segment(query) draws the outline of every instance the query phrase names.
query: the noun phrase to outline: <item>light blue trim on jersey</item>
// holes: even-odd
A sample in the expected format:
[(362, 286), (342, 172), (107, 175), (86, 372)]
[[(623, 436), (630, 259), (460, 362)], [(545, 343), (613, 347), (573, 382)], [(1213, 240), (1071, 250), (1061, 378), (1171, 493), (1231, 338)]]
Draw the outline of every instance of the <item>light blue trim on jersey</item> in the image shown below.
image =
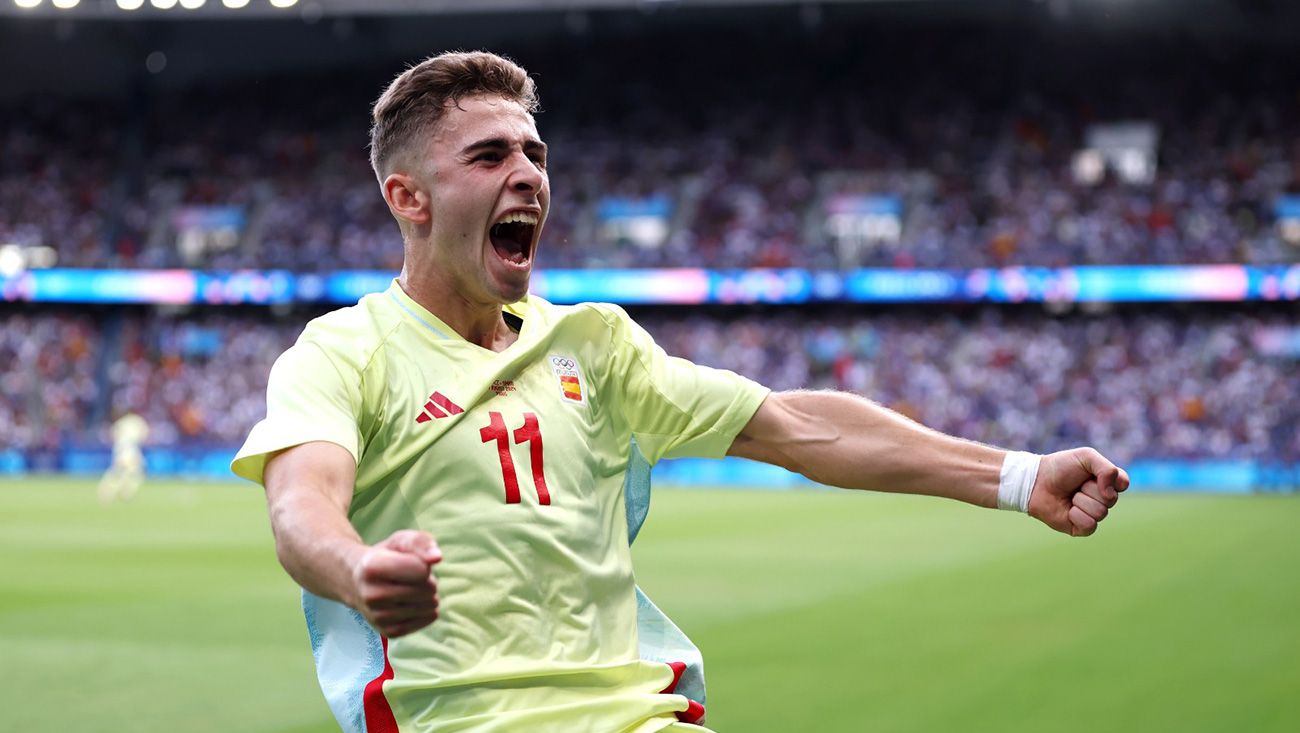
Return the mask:
[[(704, 706), (706, 695), (702, 654), (689, 638), (636, 586), (638, 640), (640, 657), (645, 660), (664, 663), (681, 662), (686, 664), (686, 669), (674, 691)], [(628, 464), (625, 473), (624, 492), (629, 544), (636, 538), (648, 515), (651, 492), (651, 467), (633, 437), (630, 444)]]
[(687, 666), (674, 691), (702, 705), (706, 705), (706, 694), (702, 654), (684, 633), (637, 587), (636, 593), (639, 648), (640, 659), (663, 663), (682, 662)]
[(624, 492), (628, 529), (629, 545), (634, 541), (648, 515), (651, 490), (651, 466), (640, 450), (635, 437), (630, 442), (628, 465), (625, 472)]
[(358, 612), (341, 603), (325, 599), (303, 590), (302, 603), (321, 689), (328, 704), (344, 733), (365, 733), (364, 692), (367, 684), (382, 674), (385, 666), (383, 646), (380, 637)]
[(395, 304), (427, 329), (443, 339), (449, 338), (445, 333), (428, 322), (408, 307), (390, 290), (386, 293)]

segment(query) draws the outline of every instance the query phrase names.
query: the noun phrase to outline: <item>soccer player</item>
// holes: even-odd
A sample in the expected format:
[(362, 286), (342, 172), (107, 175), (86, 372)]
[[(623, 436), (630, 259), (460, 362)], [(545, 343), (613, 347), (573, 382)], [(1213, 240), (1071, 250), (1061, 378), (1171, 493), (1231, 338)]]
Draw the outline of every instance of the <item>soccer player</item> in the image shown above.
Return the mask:
[(115, 421), (111, 428), (113, 443), (111, 463), (98, 484), (98, 495), (101, 503), (107, 504), (117, 500), (128, 501), (133, 498), (144, 480), (145, 465), (141, 447), (148, 435), (148, 426), (144, 418), (133, 412), (128, 411)]
[(701, 732), (704, 692), (700, 654), (634, 585), (629, 545), (646, 514), (649, 467), (663, 457), (734, 455), (772, 463), (835, 486), (933, 495), (1024, 512), (1071, 536), (1091, 534), (1129, 483), (1126, 475), (1094, 450), (1083, 448), (1042, 456), (1008, 452), (936, 433), (858, 396), (815, 392), (773, 393), (744, 377), (670, 357), (617, 306), (598, 304), (558, 307), (528, 293), (529, 280), (550, 201), (546, 149), (535, 127), (536, 87), (523, 68), (490, 53), (448, 53), (428, 59), (398, 76), (373, 107), (372, 164), (404, 240), (404, 267), (389, 289), (312, 321), (271, 370), (267, 418), (254, 427), (231, 468), (265, 487), (279, 559), (304, 590), (304, 608), (322, 689), (344, 731)]

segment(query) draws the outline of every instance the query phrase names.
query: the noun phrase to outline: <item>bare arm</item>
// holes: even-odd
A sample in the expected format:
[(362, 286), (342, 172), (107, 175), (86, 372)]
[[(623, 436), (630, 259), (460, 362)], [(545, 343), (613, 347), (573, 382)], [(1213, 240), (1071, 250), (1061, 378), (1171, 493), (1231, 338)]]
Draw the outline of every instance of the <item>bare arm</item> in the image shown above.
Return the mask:
[(431, 535), (413, 530), (400, 531), (374, 546), (366, 545), (346, 518), (355, 482), (355, 464), (350, 452), (329, 442), (311, 442), (285, 450), (269, 459), (263, 475), (278, 558), (285, 569), (306, 591), (347, 604), (362, 613), (377, 630), (389, 637), (400, 636), (428, 625), (437, 617), (437, 588), (430, 569), (442, 556)]
[[(946, 497), (985, 507), (996, 507), (1000, 473), (1006, 451), (939, 433), (869, 400), (845, 393), (800, 391), (771, 394), (734, 442), (728, 454), (778, 465), (824, 484), (849, 488)], [(1030, 500), (1029, 513), (1053, 528), (1074, 535), (1091, 534), (1129, 482), (1126, 474), (1089, 447), (1051, 454), (1043, 458)]]

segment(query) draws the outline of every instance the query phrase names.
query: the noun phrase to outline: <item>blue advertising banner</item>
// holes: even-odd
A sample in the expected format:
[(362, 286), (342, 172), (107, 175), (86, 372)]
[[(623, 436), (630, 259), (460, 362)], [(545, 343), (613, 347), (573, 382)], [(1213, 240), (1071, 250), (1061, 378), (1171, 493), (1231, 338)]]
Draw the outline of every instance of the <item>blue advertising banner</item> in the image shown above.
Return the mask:
[[(877, 303), (938, 302), (1166, 302), (1300, 300), (1300, 265), (1268, 266), (1215, 265), (1211, 266), (1106, 266), (956, 270), (861, 269), (848, 271), (811, 271), (800, 269), (711, 270), (692, 268), (671, 269), (545, 270), (533, 275), (533, 293), (557, 303), (604, 301), (628, 304), (696, 304), (846, 302)], [(50, 269), (29, 271), (0, 279), (0, 300), (32, 302), (193, 304), (261, 304), (306, 303), (353, 304), (364, 295), (385, 290), (396, 273), (377, 271), (347, 271), (324, 274), (259, 271), (220, 273), (180, 270), (155, 271)]]
[[(147, 473), (154, 476), (171, 476), (205, 478), (234, 478), (228, 468), (237, 451), (237, 447), (217, 448), (206, 446), (187, 446), (172, 448), (157, 447), (144, 449), (144, 454)], [(111, 463), (111, 449), (104, 447), (73, 446), (61, 451), (58, 470), (71, 474), (96, 475), (105, 471)]]
[(1275, 217), (1279, 220), (1300, 219), (1300, 195), (1289, 194), (1280, 196), (1275, 200), (1274, 207)]
[[(843, 299), (852, 302), (947, 302), (977, 299), (984, 295), (972, 297), (970, 287), (961, 271), (923, 270), (860, 269), (843, 274)], [(982, 283), (986, 279), (976, 278)]]
[[(1247, 460), (1196, 460), (1140, 459), (1126, 466), (1135, 492), (1198, 492), (1222, 494), (1239, 494), (1300, 491), (1300, 464), (1270, 464)], [(818, 487), (815, 483), (779, 467), (732, 457), (719, 460), (689, 458), (663, 460), (652, 470), (655, 484), (688, 487), (717, 487), (780, 490)], [(144, 450), (149, 475), (158, 476), (235, 480), (228, 470), (238, 447), (191, 446), (174, 448), (155, 447)], [(71, 446), (60, 451), (53, 461), (36, 460), (16, 450), (0, 451), (0, 475), (21, 475), (34, 471), (56, 471), (87, 476), (99, 475), (109, 466), (111, 449), (97, 446)]]

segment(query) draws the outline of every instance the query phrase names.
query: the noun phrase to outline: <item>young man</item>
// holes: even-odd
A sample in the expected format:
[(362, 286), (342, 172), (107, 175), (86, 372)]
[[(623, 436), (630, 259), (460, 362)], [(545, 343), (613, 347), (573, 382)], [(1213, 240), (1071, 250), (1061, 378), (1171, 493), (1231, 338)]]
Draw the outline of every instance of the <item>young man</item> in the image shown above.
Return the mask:
[(830, 485), (942, 496), (1027, 512), (1062, 533), (1090, 535), (1129, 482), (1124, 473), (1090, 448), (1039, 457), (1004, 451), (938, 434), (858, 396), (805, 392), (775, 394), (740, 376), (669, 357), (619, 307), (595, 304), (559, 308), (526, 293), (550, 199), (545, 148), (534, 125), (535, 86), (521, 67), (489, 53), (452, 53), (430, 58), (399, 76), (375, 105), (371, 161), (404, 240), (405, 265), (390, 289), (311, 322), (270, 374), (267, 418), (256, 426), (232, 465), (235, 473), (265, 485), (280, 561), (300, 586), (323, 691), (345, 731), (702, 731), (703, 682), (698, 652), (634, 585), (629, 546), (647, 509), (649, 466), (664, 456), (739, 456), (774, 463)]
[(148, 426), (144, 418), (133, 412), (128, 411), (115, 420), (111, 428), (113, 443), (111, 463), (98, 484), (97, 492), (101, 503), (108, 504), (117, 500), (128, 501), (133, 498), (144, 481), (145, 463), (140, 445), (148, 438)]

